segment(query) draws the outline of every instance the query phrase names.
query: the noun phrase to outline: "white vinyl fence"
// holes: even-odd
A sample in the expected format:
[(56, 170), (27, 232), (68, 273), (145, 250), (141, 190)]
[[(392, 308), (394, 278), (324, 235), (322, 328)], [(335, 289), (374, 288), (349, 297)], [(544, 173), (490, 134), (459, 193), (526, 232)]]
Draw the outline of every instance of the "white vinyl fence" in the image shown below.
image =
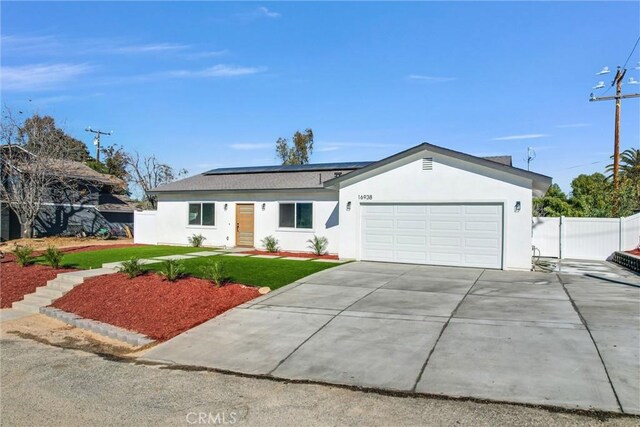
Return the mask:
[(157, 244), (156, 214), (156, 211), (134, 211), (134, 243), (143, 244)]
[(640, 213), (629, 217), (621, 218), (584, 218), (562, 217), (538, 217), (533, 219), (533, 245), (538, 249), (542, 257), (568, 258), (592, 260), (606, 260), (614, 251), (635, 249), (640, 243)]

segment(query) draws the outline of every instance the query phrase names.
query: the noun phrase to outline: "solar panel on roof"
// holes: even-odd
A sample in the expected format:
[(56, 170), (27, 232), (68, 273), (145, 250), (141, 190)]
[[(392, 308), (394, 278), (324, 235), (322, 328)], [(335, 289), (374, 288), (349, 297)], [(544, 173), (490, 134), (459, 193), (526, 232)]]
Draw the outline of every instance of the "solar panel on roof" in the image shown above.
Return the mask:
[(371, 164), (373, 162), (344, 162), (340, 163), (326, 163), (316, 164), (294, 165), (259, 166), (249, 167), (223, 168), (214, 169), (203, 173), (205, 175), (241, 174), (258, 173), (278, 173), (291, 172), (314, 171), (334, 170), (359, 169)]

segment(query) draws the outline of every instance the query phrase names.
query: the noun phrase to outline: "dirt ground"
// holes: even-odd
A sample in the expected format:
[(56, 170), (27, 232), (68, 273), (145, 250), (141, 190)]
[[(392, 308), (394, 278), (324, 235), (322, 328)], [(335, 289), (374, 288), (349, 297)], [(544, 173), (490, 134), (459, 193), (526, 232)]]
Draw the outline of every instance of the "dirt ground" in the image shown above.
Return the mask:
[(0, 337), (5, 338), (10, 335), (22, 337), (58, 347), (81, 350), (101, 354), (110, 354), (116, 356), (132, 356), (140, 349), (122, 342), (85, 330), (74, 327), (65, 323), (41, 314), (34, 315), (0, 323)]
[(69, 237), (55, 237), (36, 238), (30, 239), (18, 239), (0, 243), (0, 251), (7, 253), (15, 249), (18, 245), (22, 246), (29, 245), (36, 251), (45, 250), (50, 246), (54, 246), (60, 248), (68, 248), (80, 246), (92, 246), (96, 245), (103, 246), (129, 244), (133, 244), (133, 239), (120, 238), (116, 239), (102, 240), (90, 237), (83, 238)]

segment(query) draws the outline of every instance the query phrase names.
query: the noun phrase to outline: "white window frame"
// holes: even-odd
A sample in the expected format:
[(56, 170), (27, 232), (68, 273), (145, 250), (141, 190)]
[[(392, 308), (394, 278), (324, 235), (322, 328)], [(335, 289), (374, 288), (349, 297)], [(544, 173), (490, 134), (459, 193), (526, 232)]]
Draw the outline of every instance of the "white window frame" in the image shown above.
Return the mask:
[[(187, 228), (207, 228), (212, 229), (217, 228), (217, 216), (216, 207), (217, 203), (212, 201), (191, 201), (187, 203)], [(208, 225), (202, 224), (203, 214), (203, 204), (213, 204), (213, 225)], [(200, 224), (189, 224), (189, 211), (190, 205), (200, 205)]]
[[(277, 231), (300, 232), (314, 232), (315, 228), (315, 206), (314, 202), (310, 201), (279, 201), (278, 204)], [(311, 204), (311, 218), (312, 224), (311, 228), (302, 228), (296, 227), (298, 211), (297, 206), (300, 203)], [(280, 204), (294, 204), (294, 227), (280, 227)]]

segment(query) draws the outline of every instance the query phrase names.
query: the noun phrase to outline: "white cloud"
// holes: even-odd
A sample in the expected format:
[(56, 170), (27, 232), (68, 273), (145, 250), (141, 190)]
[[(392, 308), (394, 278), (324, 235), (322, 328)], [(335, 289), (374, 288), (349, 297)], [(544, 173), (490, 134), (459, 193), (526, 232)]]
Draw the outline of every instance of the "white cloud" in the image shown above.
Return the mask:
[(219, 64), (212, 67), (200, 70), (180, 70), (170, 71), (164, 74), (170, 77), (192, 77), (197, 78), (228, 77), (232, 77), (256, 74), (266, 71), (266, 67), (247, 67)]
[(591, 126), (591, 124), (585, 123), (572, 123), (570, 124), (557, 125), (554, 127), (559, 128), (578, 128), (587, 127)]
[(512, 135), (500, 137), (492, 138), (493, 141), (498, 141), (519, 140), (523, 140), (534, 139), (543, 138), (548, 136), (550, 135), (544, 134), (521, 134), (519, 135)]
[(261, 6), (257, 10), (258, 15), (270, 18), (277, 18), (281, 17), (281, 13), (274, 12), (265, 7)]
[(19, 91), (24, 90), (40, 90), (51, 89), (62, 83), (70, 81), (88, 73), (92, 68), (87, 64), (76, 64), (60, 63), (58, 64), (35, 64), (19, 66), (6, 66), (0, 67), (0, 77), (3, 89)]
[(437, 83), (444, 82), (448, 82), (456, 80), (456, 78), (454, 77), (443, 77), (424, 75), (412, 74), (407, 77), (411, 80), (415, 80), (420, 81)]
[(225, 55), (228, 53), (228, 50), (224, 49), (226, 50), (210, 51), (206, 51), (190, 53), (186, 54), (187, 59), (203, 59)]
[(274, 144), (270, 143), (235, 143), (237, 144), (232, 144), (229, 146), (233, 149), (238, 150), (256, 150), (261, 149), (274, 148), (275, 146)]
[(157, 43), (155, 44), (127, 45), (119, 46), (105, 47), (105, 51), (112, 53), (132, 54), (135, 53), (154, 53), (185, 50), (191, 47), (188, 45), (169, 43)]

